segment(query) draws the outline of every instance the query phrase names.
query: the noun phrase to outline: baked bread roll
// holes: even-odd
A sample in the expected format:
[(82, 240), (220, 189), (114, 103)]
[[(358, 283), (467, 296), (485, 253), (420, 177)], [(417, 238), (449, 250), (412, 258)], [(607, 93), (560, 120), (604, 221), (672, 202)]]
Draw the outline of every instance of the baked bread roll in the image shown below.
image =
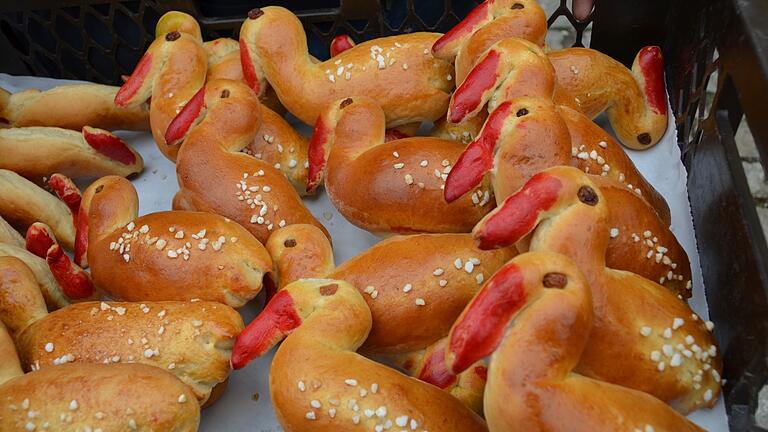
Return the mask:
[(324, 62), (314, 64), (308, 52), (306, 35), (300, 21), (293, 13), (281, 7), (272, 6), (251, 10), (241, 28), (240, 35), (241, 56), (245, 81), (260, 96), (268, 83), (274, 88), (283, 105), (294, 115), (306, 124), (313, 125), (323, 109), (332, 102), (347, 97), (364, 95), (377, 101), (384, 110), (388, 127), (423, 121), (432, 121), (444, 114), (449, 94), (453, 87), (453, 68), (450, 62), (433, 58), (430, 48), (440, 34), (432, 33), (413, 33), (376, 39), (359, 44)]
[(51, 227), (57, 239), (68, 249), (72, 249), (74, 245), (75, 231), (73, 220), (73, 215), (65, 203), (38, 186), (12, 171), (0, 169), (0, 215), (12, 225), (24, 231), (34, 222), (42, 222)]
[(114, 364), (110, 365), (79, 363), (64, 364), (24, 375), (20, 366), (13, 343), (4, 326), (0, 323), (0, 401), (0, 430), (46, 430), (69, 431), (92, 430), (169, 430), (181, 432), (196, 431), (199, 423), (200, 410), (199, 405), (193, 402), (194, 395), (188, 387), (171, 374), (159, 368), (141, 364)]
[[(180, 196), (174, 203), (184, 202), (184, 207), (215, 213), (230, 218), (244, 227), (260, 241), (264, 243), (272, 232), (286, 225), (298, 223), (307, 223), (322, 227), (307, 209), (285, 176), (273, 166), (241, 152), (244, 147), (253, 142), (260, 125), (260, 106), (254, 93), (242, 81), (219, 80), (208, 83), (181, 111), (169, 128), (167, 138), (169, 142), (184, 142), (183, 149), (179, 154), (176, 170), (180, 188)], [(209, 176), (216, 176), (217, 182), (211, 182)]]
[(274, 263), (273, 275), (278, 279), (279, 289), (300, 278), (328, 278), (345, 280), (359, 291), (370, 308), (373, 319), (372, 328), (361, 349), (365, 354), (397, 354), (420, 350), (446, 336), (451, 324), (480, 287), (482, 282), (516, 254), (514, 248), (485, 251), (476, 248), (468, 234), (428, 234), (390, 237), (334, 268), (333, 254), (330, 243), (317, 228), (306, 225), (294, 225), (277, 231), (266, 244)]
[(127, 145), (123, 140), (107, 131), (86, 126), (81, 132), (51, 127), (35, 127), (0, 129), (0, 153), (3, 157), (0, 161), (0, 168), (11, 170), (25, 177), (35, 180), (48, 177), (55, 173), (60, 173), (73, 178), (96, 177), (107, 175), (118, 175), (126, 177), (143, 171), (143, 160), (140, 154)]
[[(658, 142), (666, 131), (668, 119), (662, 55), (659, 47), (649, 46), (639, 51), (630, 70), (611, 58), (597, 51), (585, 48), (571, 48), (548, 52), (547, 56), (554, 67), (557, 82), (554, 99), (557, 104), (567, 106), (593, 118), (603, 112), (607, 114), (613, 129), (624, 146), (639, 150), (650, 148)], [(546, 16), (533, 1), (489, 1), (478, 6), (433, 46), (433, 51), (437, 57), (450, 60), (459, 52), (459, 56), (455, 59), (457, 84), (465, 83), (480, 58), (496, 43), (508, 38), (524, 38), (541, 47), (543, 39), (537, 32), (526, 33), (528, 29), (546, 29)]]
[(165, 135), (169, 124), (181, 109), (204, 84), (207, 70), (207, 60), (198, 23), (192, 16), (178, 11), (171, 11), (163, 15), (157, 23), (155, 31), (156, 38), (136, 66), (132, 74), (116, 94), (114, 101), (118, 107), (131, 107), (143, 104), (151, 97), (150, 112), (151, 131), (159, 150), (171, 161), (175, 161), (180, 146), (165, 142)]
[(139, 103), (129, 107), (119, 107), (114, 102), (119, 87), (88, 83), (58, 86), (46, 91), (35, 89), (28, 89), (12, 94), (0, 88), (0, 117), (2, 122), (13, 128), (44, 126), (68, 129), (78, 131), (87, 126), (109, 130), (129, 130), (144, 131), (149, 130), (149, 106), (145, 103)]
[[(480, 113), (487, 104), (488, 111), (496, 114), (490, 117), (485, 124), (488, 129), (484, 138), (487, 142), (485, 158), (489, 158), (493, 147), (492, 142), (509, 133), (501, 131), (500, 127), (505, 126), (512, 117), (512, 112), (499, 109), (507, 102), (512, 102), (522, 97), (541, 98), (550, 101), (556, 93), (556, 71), (543, 51), (533, 44), (521, 39), (504, 39), (495, 44), (479, 59), (467, 78), (452, 96), (448, 114), (448, 122), (457, 123)], [(529, 147), (521, 147), (521, 151), (541, 151), (542, 146), (561, 144), (561, 152), (570, 151), (572, 165), (577, 166), (589, 173), (610, 177), (625, 184), (642, 196), (656, 208), (663, 219), (669, 222), (669, 208), (661, 196), (636, 169), (632, 161), (610, 136), (596, 125), (587, 117), (561, 103), (555, 97), (554, 102), (557, 112), (549, 122), (555, 122), (559, 116), (566, 126), (570, 137), (570, 147), (562, 142), (545, 142)], [(522, 105), (513, 113), (519, 117), (532, 110)], [(521, 163), (530, 164), (531, 158), (515, 155)], [(479, 137), (471, 146), (483, 146)], [(511, 184), (509, 189), (516, 190), (519, 184)]]
[(238, 338), (232, 361), (234, 368), (243, 368), (248, 360), (265, 353), (285, 337), (272, 362), (270, 373), (270, 395), (279, 422), (286, 431), (316, 431), (399, 428), (417, 430), (464, 431), (486, 431), (485, 422), (456, 399), (441, 390), (363, 357), (355, 352), (366, 338), (371, 325), (371, 315), (362, 296), (354, 287), (340, 280), (313, 279), (294, 282), (278, 293), (261, 313)]
[(485, 397), (485, 414), (490, 430), (563, 431), (647, 430), (664, 431), (703, 431), (657, 398), (644, 393), (583, 376), (573, 370), (590, 338), (590, 330), (593, 319), (593, 306), (588, 282), (573, 262), (562, 255), (542, 252), (532, 252), (518, 256), (496, 273), (472, 301), (451, 330), (447, 359), (450, 368), (457, 372), (477, 358), (491, 354)]
[(443, 188), (449, 172), (465, 147), (457, 142), (428, 137), (412, 137), (385, 142), (385, 113), (375, 101), (364, 97), (354, 97), (333, 102), (321, 115), (314, 129), (309, 154), (309, 177), (308, 190), (313, 191), (323, 180), (330, 202), (352, 223), (373, 233), (467, 232), (493, 207), (489, 184), (478, 184), (473, 194), (449, 204), (443, 198)]
[(10, 257), (0, 257), (0, 319), (11, 331), (15, 338), (22, 364), (26, 370), (38, 370), (73, 362), (100, 363), (142, 363), (157, 366), (174, 374), (191, 387), (201, 404), (209, 402), (214, 387), (225, 382), (229, 374), (229, 360), (234, 339), (244, 327), (240, 315), (230, 307), (219, 303), (202, 301), (186, 302), (85, 302), (68, 306), (48, 314), (39, 289), (31, 272), (20, 260)]
[(482, 413), (482, 397), (485, 380), (485, 368), (481, 365), (457, 376), (442, 368), (438, 373), (433, 363), (443, 363), (447, 330), (460, 311), (479, 288), (484, 280), (515, 254), (513, 248), (494, 250), (492, 255), (475, 248), (468, 234), (444, 234), (397, 236), (390, 237), (335, 268), (331, 246), (323, 232), (311, 225), (292, 225), (277, 231), (266, 244), (274, 262), (273, 275), (277, 280), (279, 289), (301, 278), (329, 278), (346, 280), (360, 292), (370, 308), (373, 321), (371, 331), (360, 349), (361, 353), (386, 358), (409, 374), (420, 379), (426, 379), (456, 397), (475, 412)]
[(123, 178), (111, 176), (95, 181), (86, 191), (81, 206), (79, 221), (88, 225), (87, 232), (78, 231), (78, 248), (86, 250), (94, 284), (114, 298), (130, 301), (185, 300), (197, 299), (215, 301), (234, 307), (241, 307), (260, 292), (264, 274), (271, 269), (271, 259), (261, 243), (239, 224), (222, 216), (210, 213), (182, 211), (167, 211), (138, 216), (138, 197), (131, 183)]
[(583, 273), (592, 293), (594, 320), (588, 341), (575, 370), (586, 376), (648, 393), (669, 404), (681, 413), (688, 413), (700, 407), (713, 407), (720, 391), (722, 364), (719, 347), (711, 332), (713, 325), (697, 316), (683, 300), (661, 285), (632, 273), (611, 269), (604, 263), (609, 240), (609, 212), (618, 205), (610, 202), (590, 176), (573, 167), (554, 167), (535, 175), (519, 191), (508, 198), (475, 227), (473, 234), (481, 248), (505, 247), (530, 235), (529, 251), (560, 253), (573, 260)]
[[(492, 186), (496, 202), (501, 202), (540, 170), (557, 165), (570, 165), (576, 160), (581, 161), (580, 153), (576, 154), (571, 137), (576, 128), (570, 128), (561, 110), (545, 98), (535, 97), (519, 97), (503, 103), (489, 116), (480, 135), (469, 145), (453, 167), (446, 180), (445, 198), (451, 200), (489, 181)], [(599, 145), (600, 153), (593, 149), (587, 157), (589, 161), (581, 167), (585, 171), (592, 166), (608, 166), (608, 162), (598, 155), (612, 156), (610, 171), (618, 173), (618, 176), (593, 175), (599, 187), (606, 190), (605, 195), (610, 207), (618, 209), (608, 215), (609, 234), (610, 238), (607, 259), (612, 268), (634, 271), (646, 278), (663, 284), (686, 298), (691, 296), (691, 273), (687, 255), (669, 228), (669, 221), (659, 215), (667, 214), (648, 204), (655, 203), (663, 210), (667, 210), (666, 202), (648, 185), (644, 190), (627, 184), (624, 172), (637, 178), (642, 178), (619, 146), (613, 142), (604, 148)], [(600, 137), (591, 126), (580, 129), (584, 136)], [(607, 172), (603, 169), (594, 169), (602, 174)], [(659, 199), (645, 199), (655, 196)]]

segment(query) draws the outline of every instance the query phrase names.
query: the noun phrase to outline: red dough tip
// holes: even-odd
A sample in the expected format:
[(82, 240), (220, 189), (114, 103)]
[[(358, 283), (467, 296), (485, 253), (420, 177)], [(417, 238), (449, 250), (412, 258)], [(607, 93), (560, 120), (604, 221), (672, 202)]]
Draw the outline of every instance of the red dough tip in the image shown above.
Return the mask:
[(97, 152), (111, 159), (126, 165), (130, 165), (136, 163), (137, 158), (134, 152), (123, 140), (107, 131), (86, 126), (82, 129), (83, 137), (88, 144)]
[(279, 291), (271, 300), (264, 309), (237, 337), (231, 358), (231, 364), (234, 369), (240, 369), (244, 367), (252, 360), (261, 356), (287, 336), (302, 323), (302, 319), (296, 309), (293, 299), (288, 291)]

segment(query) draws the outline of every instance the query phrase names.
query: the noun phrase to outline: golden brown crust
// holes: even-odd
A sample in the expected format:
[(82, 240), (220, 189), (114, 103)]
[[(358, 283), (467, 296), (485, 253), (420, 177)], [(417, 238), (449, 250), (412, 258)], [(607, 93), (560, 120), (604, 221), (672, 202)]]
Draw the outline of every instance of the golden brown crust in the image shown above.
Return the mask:
[(373, 314), (373, 325), (368, 338), (362, 348), (366, 353), (400, 353), (421, 349), (446, 335), (452, 323), (479, 288), (485, 278), (489, 277), (502, 265), (515, 255), (511, 248), (489, 251), (483, 251), (476, 248), (470, 236), (465, 234), (437, 234), (433, 235), (399, 236), (388, 239), (339, 266), (329, 277), (346, 280), (361, 292)]
[(0, 169), (0, 214), (12, 225), (22, 230), (26, 230), (28, 226), (35, 222), (42, 222), (51, 227), (58, 241), (67, 248), (73, 249), (75, 233), (72, 214), (67, 206), (53, 195), (17, 174), (8, 170)]
[(25, 328), (47, 314), (46, 305), (34, 274), (24, 262), (14, 256), (0, 256), (0, 319), (14, 337)]
[(157, 430), (181, 432), (197, 431), (199, 421), (199, 406), (194, 401), (194, 395), (187, 386), (172, 375), (158, 368), (137, 364), (104, 365), (92, 364), (67, 364), (52, 368), (48, 368), (13, 379), (0, 387), (0, 430), (53, 430), (62, 431), (103, 430)]
[[(636, 274), (608, 268), (605, 261), (606, 249), (610, 241), (610, 211), (619, 205), (609, 200), (592, 177), (573, 167), (555, 167), (541, 173), (516, 195), (510, 198), (475, 229), (476, 238), (483, 237), (489, 221), (515, 204), (524, 205), (531, 195), (531, 184), (541, 188), (539, 192), (550, 201), (539, 210), (537, 218), (529, 221), (527, 228), (533, 232), (530, 250), (556, 252), (571, 258), (585, 275), (590, 287), (594, 312), (594, 320), (589, 339), (576, 371), (587, 376), (648, 393), (671, 405), (683, 414), (703, 406), (713, 406), (720, 391), (720, 375), (722, 368), (719, 349), (711, 332), (711, 323), (706, 324), (672, 291)], [(512, 217), (504, 222), (510, 226), (518, 222), (518, 218)], [(517, 233), (524, 236), (525, 230)]]
[[(253, 92), (241, 81), (219, 80), (207, 84), (205, 92), (207, 111), (203, 120), (189, 131), (179, 155), (177, 166), (177, 175), (181, 191), (188, 205), (200, 211), (214, 212), (229, 218), (242, 225), (261, 242), (266, 242), (270, 234), (282, 226), (298, 223), (312, 224), (324, 229), (307, 209), (294, 189), (283, 174), (272, 166), (239, 151), (253, 140), (260, 124), (259, 117), (259, 104)], [(216, 182), (210, 182), (211, 175), (217, 178)], [(223, 93), (228, 96), (220, 98)]]
[(446, 140), (457, 141), (463, 144), (469, 144), (478, 136), (487, 117), (487, 112), (481, 110), (477, 116), (472, 117), (461, 123), (456, 124), (448, 122), (445, 117), (436, 121), (433, 128), (430, 132), (430, 135), (440, 139)]
[(13, 257), (21, 260), (32, 273), (38, 285), (47, 306), (52, 310), (60, 308), (67, 305), (71, 302), (64, 294), (60, 286), (53, 275), (46, 261), (29, 252), (25, 249), (7, 244), (0, 243), (0, 257)]
[[(334, 431), (350, 428), (372, 429), (377, 425), (405, 428), (401, 423), (405, 418), (406, 425), (419, 430), (464, 431), (486, 431), (484, 421), (446, 392), (367, 359), (354, 352), (365, 337), (371, 322), (370, 315), (359, 293), (347, 283), (339, 280), (301, 280), (285, 288), (297, 304), (297, 309), (306, 314), (300, 327), (283, 342), (274, 357), (270, 375), (270, 392), (277, 417), (285, 431)], [(328, 284), (336, 285), (335, 292), (310, 303), (302, 291), (316, 292), (317, 288)]]
[[(663, 114), (657, 113), (648, 107), (644, 90), (641, 84), (643, 80), (634, 66), (632, 72), (615, 60), (597, 51), (586, 48), (571, 48), (547, 53), (555, 69), (557, 80), (554, 98), (557, 104), (564, 105), (577, 110), (592, 118), (605, 111), (618, 138), (625, 145), (631, 148), (640, 150), (645, 149), (658, 142), (665, 133), (667, 126), (666, 105)], [(648, 143), (638, 143), (638, 137), (642, 134), (648, 134)]]
[(607, 267), (628, 271), (665, 286), (675, 293), (689, 299), (692, 295), (691, 272), (688, 256), (667, 224), (654, 213), (650, 205), (624, 186), (610, 179), (593, 177), (592, 181), (598, 185), (610, 206), (608, 221), (609, 229), (616, 230), (611, 232), (606, 255)]
[(17, 340), (20, 356), (26, 369), (44, 370), (52, 366), (72, 362), (95, 363), (144, 363), (168, 370), (190, 386), (201, 404), (206, 401), (214, 385), (224, 381), (230, 372), (229, 360), (234, 340), (243, 328), (241, 316), (228, 306), (213, 302), (147, 302), (142, 303), (98, 302), (79, 303), (54, 312), (37, 321), (22, 331)]
[(452, 323), (486, 278), (490, 277), (500, 266), (516, 255), (513, 247), (488, 251), (478, 250), (469, 234), (428, 234), (390, 237), (333, 269), (333, 256), (330, 245), (317, 228), (304, 225), (294, 225), (278, 231), (266, 245), (276, 265), (280, 289), (300, 278), (329, 278), (345, 280), (360, 292), (370, 308), (374, 325), (362, 348), (366, 353), (383, 354), (400, 354), (422, 349), (445, 336)]
[(254, 139), (243, 151), (261, 160), (284, 173), (299, 195), (305, 195), (307, 191), (307, 180), (308, 158), (307, 154), (309, 145), (308, 139), (293, 129), (286, 120), (266, 106), (262, 105), (261, 109), (262, 123)]
[[(240, 56), (240, 50), (239, 43), (235, 40), (228, 38), (220, 38), (212, 41), (208, 41), (203, 43), (208, 59), (208, 71), (206, 77), (207, 82), (219, 79), (243, 80), (243, 74)], [(274, 90), (271, 86), (267, 86), (267, 89), (259, 96), (259, 100), (263, 107), (267, 108), (280, 116), (284, 115), (286, 111), (277, 96)]]
[(562, 431), (622, 431), (626, 430), (701, 431), (698, 427), (661, 401), (645, 393), (585, 377), (573, 371), (590, 337), (593, 315), (589, 285), (575, 264), (560, 254), (534, 252), (521, 255), (504, 267), (484, 288), (458, 320), (451, 332), (449, 364), (464, 366), (479, 355), (476, 350), (489, 341), (486, 335), (501, 332), (488, 348), (492, 353), (485, 396), (486, 417), (491, 430)]
[(0, 215), (0, 243), (6, 243), (16, 247), (25, 248), (25, 241), (21, 234), (17, 231), (4, 219)]
[[(329, 153), (324, 184), (331, 203), (353, 224), (372, 232), (416, 233), (421, 232), (468, 232), (493, 206), (489, 185), (481, 183), (474, 192), (449, 204), (443, 198), (443, 188), (448, 174), (465, 147), (460, 143), (428, 137), (416, 137), (384, 142), (384, 113), (374, 100), (357, 97), (334, 103), (323, 116), (321, 122), (328, 131), (329, 141), (324, 145)], [(319, 125), (315, 130), (316, 135), (322, 129)]]
[(23, 371), (20, 364), (13, 339), (3, 323), (0, 321), (0, 389), (2, 385), (13, 378), (23, 375)]
[(259, 81), (267, 80), (275, 90), (280, 100), (290, 112), (307, 124), (313, 124), (321, 111), (331, 102), (347, 96), (365, 95), (378, 101), (385, 110), (388, 127), (418, 121), (432, 121), (444, 114), (452, 86), (453, 66), (447, 61), (436, 59), (431, 55), (431, 46), (439, 35), (432, 33), (415, 33), (381, 38), (359, 44), (322, 63), (313, 63), (308, 53), (306, 37), (299, 19), (287, 9), (272, 6), (260, 9), (264, 13), (255, 19), (246, 19), (241, 29), (241, 43)]
[(296, 224), (288, 226), (277, 231), (270, 237), (265, 246), (273, 261), (273, 270), (271, 275), (276, 284), (278, 289), (282, 289), (288, 284), (300, 279), (323, 278), (331, 274), (335, 267), (334, 258), (331, 244), (324, 232), (312, 225)]
[(624, 150), (612, 136), (598, 126), (582, 113), (561, 104), (557, 110), (568, 126), (572, 147), (572, 165), (590, 174), (603, 176), (615, 180), (640, 196), (653, 207), (661, 220), (668, 225), (672, 223), (668, 204), (658, 191), (651, 185), (637, 169)]
[(94, 283), (115, 298), (129, 301), (202, 299), (224, 303), (234, 307), (241, 307), (260, 292), (264, 274), (271, 269), (272, 263), (266, 250), (250, 233), (237, 223), (221, 216), (209, 213), (181, 211), (160, 212), (136, 217), (138, 205), (133, 187), (127, 180), (116, 177), (106, 177), (92, 184), (86, 192), (89, 228), (88, 258)]
[(4, 104), (0, 103), (0, 117), (8, 122), (11, 127), (50, 126), (80, 131), (85, 125), (109, 130), (131, 130), (144, 131), (149, 130), (149, 106), (144, 103), (129, 107), (117, 107), (114, 102), (118, 87), (89, 83), (87, 84), (63, 85), (46, 91), (35, 89), (29, 89), (10, 95)]
[[(118, 175), (126, 177), (139, 172), (143, 169), (143, 161), (141, 155), (129, 147), (118, 138), (107, 131), (85, 127), (83, 132), (51, 127), (26, 127), (26, 128), (0, 129), (0, 154), (4, 155), (0, 163), (0, 168), (11, 170), (29, 179), (38, 180), (59, 173), (73, 178), (90, 177), (98, 177), (106, 175)], [(86, 133), (97, 135), (120, 142), (121, 160), (115, 159), (101, 153), (89, 144), (85, 136)]]
[[(455, 60), (456, 76), (456, 83), (462, 83), (477, 60), (490, 46), (501, 39), (514, 37), (527, 40), (539, 46), (543, 46), (547, 28), (547, 21), (546, 14), (536, 0), (515, 0), (511, 1), (496, 1), (491, 8), (506, 15), (498, 16), (489, 23), (481, 27), (468, 38), (462, 45)], [(522, 5), (522, 9), (518, 7), (513, 8), (511, 4)]]
[(157, 24), (155, 32), (156, 38), (149, 47), (131, 76), (126, 82), (116, 96), (115, 102), (121, 106), (133, 106), (143, 103), (151, 97), (150, 112), (150, 125), (153, 136), (159, 150), (170, 160), (175, 161), (180, 144), (168, 145), (165, 140), (165, 133), (170, 123), (182, 108), (204, 85), (207, 68), (207, 57), (203, 46), (198, 23), (193, 17), (183, 12), (171, 11), (163, 15)]

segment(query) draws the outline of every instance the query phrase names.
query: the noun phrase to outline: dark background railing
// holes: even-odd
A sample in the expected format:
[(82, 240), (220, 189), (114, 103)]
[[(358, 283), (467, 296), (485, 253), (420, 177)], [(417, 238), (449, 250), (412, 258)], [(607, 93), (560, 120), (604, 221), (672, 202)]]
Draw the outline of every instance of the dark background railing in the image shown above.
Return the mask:
[[(743, 119), (748, 119), (763, 168), (768, 160), (768, 112), (763, 108), (768, 100), (768, 2), (761, 0), (598, 0), (592, 15), (581, 22), (575, 19), (566, 0), (562, 0), (548, 22), (564, 17), (574, 28), (578, 46), (586, 28), (591, 25), (591, 46), (629, 65), (640, 47), (651, 44), (662, 45), (665, 58), (667, 84), (678, 129), (678, 140), (688, 174), (689, 194), (711, 318), (716, 324), (715, 333), (721, 345), (725, 363), (725, 399), (732, 430), (762, 430), (753, 425), (758, 393), (768, 378), (766, 350), (768, 339), (768, 251), (733, 136)], [(326, 58), (330, 40), (339, 33), (348, 33), (357, 41), (400, 32), (425, 30), (445, 32), (477, 4), (472, 0), (319, 0), (308, 2), (297, 0), (151, 0), (137, 1), (104, 0), (58, 1), (30, 0), (0, 3), (0, 71), (15, 74), (57, 77), (116, 84), (130, 72), (152, 39), (155, 22), (166, 10), (184, 10), (199, 18), (206, 39), (235, 36), (248, 9), (277, 3), (297, 12), (307, 30), (310, 50), (317, 58)]]

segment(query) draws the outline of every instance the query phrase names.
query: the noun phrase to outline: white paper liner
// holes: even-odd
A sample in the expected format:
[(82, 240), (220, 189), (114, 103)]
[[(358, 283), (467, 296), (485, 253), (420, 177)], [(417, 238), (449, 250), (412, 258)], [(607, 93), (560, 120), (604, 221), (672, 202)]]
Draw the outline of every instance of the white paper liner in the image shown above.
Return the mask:
[[(676, 142), (676, 127), (670, 115), (669, 127), (661, 142), (651, 149), (644, 151), (626, 151), (643, 175), (667, 199), (672, 215), (672, 230), (688, 254), (693, 276), (693, 296), (689, 304), (702, 318), (709, 317), (687, 191), (686, 171), (681, 162), (681, 154)], [(213, 406), (203, 411), (200, 431), (244, 431), (267, 432), (282, 431), (271, 408), (268, 385), (268, 373), (274, 349), (267, 355), (254, 361), (242, 370), (233, 372), (226, 392)], [(175, 166), (160, 153), (149, 133), (119, 132), (121, 136), (143, 156), (145, 164), (144, 172), (133, 181), (140, 198), (139, 215), (171, 209), (171, 198), (178, 190), (175, 173)], [(318, 220), (325, 225), (334, 240), (334, 253), (337, 265), (358, 254), (378, 242), (379, 238), (354, 226), (341, 216), (328, 200), (323, 190), (315, 197), (306, 199), (305, 203)], [(48, 89), (55, 86), (75, 82), (71, 81), (0, 74), (0, 86), (14, 93), (29, 88)], [(721, 397), (714, 409), (696, 411), (688, 417), (706, 430), (716, 432), (728, 432), (726, 412)], [(247, 324), (263, 307), (263, 294), (240, 310)], [(311, 133), (311, 128), (301, 125), (296, 128), (305, 135)], [(253, 400), (253, 394), (258, 394), (258, 401)]]

